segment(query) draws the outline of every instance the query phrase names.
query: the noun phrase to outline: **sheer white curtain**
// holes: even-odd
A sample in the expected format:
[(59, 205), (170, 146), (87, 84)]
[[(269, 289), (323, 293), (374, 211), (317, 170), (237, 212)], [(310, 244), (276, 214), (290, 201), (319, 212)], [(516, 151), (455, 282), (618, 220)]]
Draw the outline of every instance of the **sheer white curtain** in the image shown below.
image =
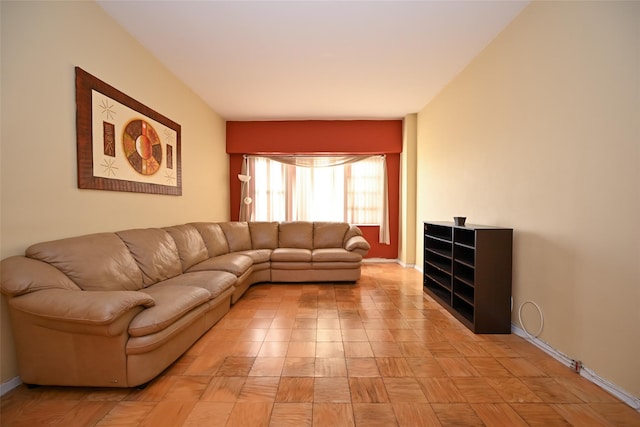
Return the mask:
[(318, 221), (344, 221), (354, 224), (380, 226), (380, 242), (389, 245), (388, 206), (386, 160), (383, 156), (246, 156), (243, 173), (252, 177), (243, 187), (241, 211), (240, 220), (269, 221), (291, 221), (295, 220)]

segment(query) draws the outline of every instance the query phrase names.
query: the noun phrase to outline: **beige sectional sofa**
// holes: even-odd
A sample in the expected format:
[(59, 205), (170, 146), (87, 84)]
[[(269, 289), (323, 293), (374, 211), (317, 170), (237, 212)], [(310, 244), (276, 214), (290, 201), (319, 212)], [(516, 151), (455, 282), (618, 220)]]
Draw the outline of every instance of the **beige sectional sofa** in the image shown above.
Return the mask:
[(135, 229), (111, 233), (100, 233), (35, 244), (27, 249), (25, 255), (7, 258), (1, 262), (1, 292), (7, 296), (21, 380), (26, 384), (80, 386), (131, 387), (145, 384), (163, 371), (227, 313), (250, 285), (261, 282), (354, 282), (360, 279), (362, 258), (368, 253), (369, 245), (357, 227), (346, 223), (310, 222), (234, 222), (212, 223), (200, 222), (161, 228)]

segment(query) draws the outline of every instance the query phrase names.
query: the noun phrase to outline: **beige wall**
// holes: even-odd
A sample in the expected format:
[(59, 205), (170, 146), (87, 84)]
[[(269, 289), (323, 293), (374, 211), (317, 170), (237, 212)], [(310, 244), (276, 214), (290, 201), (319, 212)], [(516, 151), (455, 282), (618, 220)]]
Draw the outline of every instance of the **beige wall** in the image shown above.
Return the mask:
[[(2, 2), (1, 7), (1, 102), (1, 163), (0, 254), (2, 258), (22, 253), (30, 243), (100, 231), (111, 231), (139, 227), (163, 226), (198, 220), (228, 220), (228, 158), (225, 151), (225, 128), (223, 120), (160, 64), (119, 26), (94, 2)], [(76, 173), (75, 104), (74, 66), (78, 66), (181, 125), (183, 192), (182, 197), (77, 189)], [(5, 382), (17, 375), (16, 366), (5, 301), (3, 297), (2, 306), (0, 381)]]
[(415, 265), (416, 257), (416, 243), (415, 239), (416, 229), (416, 173), (417, 159), (416, 155), (417, 151), (417, 114), (408, 114), (403, 121), (403, 144), (401, 156), (401, 178), (399, 220), (400, 226), (398, 259), (403, 265), (410, 266)]
[[(539, 338), (574, 359), (582, 360), (586, 367), (630, 393), (640, 397), (640, 369), (636, 369), (640, 350), (640, 53), (640, 2), (534, 2), (467, 67), (439, 96), (418, 114), (418, 220), (449, 220), (456, 215), (468, 216), (468, 222), (514, 227), (514, 323), (518, 325), (517, 308), (526, 300), (537, 302), (544, 312), (544, 328)], [(537, 317), (526, 311), (525, 323), (532, 332), (538, 328)], [(421, 227), (417, 231), (418, 265), (422, 265)]]

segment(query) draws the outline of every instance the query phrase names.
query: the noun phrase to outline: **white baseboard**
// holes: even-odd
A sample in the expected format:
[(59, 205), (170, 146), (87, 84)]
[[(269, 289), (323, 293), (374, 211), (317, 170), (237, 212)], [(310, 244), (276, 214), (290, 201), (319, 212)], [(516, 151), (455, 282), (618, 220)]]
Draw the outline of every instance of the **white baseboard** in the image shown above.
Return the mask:
[(398, 263), (398, 259), (378, 258), (365, 258), (361, 260), (364, 263)]
[(415, 268), (415, 264), (408, 264), (403, 262), (399, 260), (397, 260), (397, 263), (404, 268)]
[[(640, 398), (633, 395), (614, 384), (606, 380), (587, 367), (583, 365), (578, 374), (605, 390), (624, 402), (637, 411), (640, 411)], [(511, 328), (513, 333), (523, 338), (542, 350), (566, 366), (569, 370), (574, 359), (555, 349), (545, 342), (535, 337), (528, 335), (525, 331), (512, 323)]]
[(4, 383), (0, 384), (0, 396), (2, 396), (22, 384), (22, 382), (19, 377), (15, 377)]

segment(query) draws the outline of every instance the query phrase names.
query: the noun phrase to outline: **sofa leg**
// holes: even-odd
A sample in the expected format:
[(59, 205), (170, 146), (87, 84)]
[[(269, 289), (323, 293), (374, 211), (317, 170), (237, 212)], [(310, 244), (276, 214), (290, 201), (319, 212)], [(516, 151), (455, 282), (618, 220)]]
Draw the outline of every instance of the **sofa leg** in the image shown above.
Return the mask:
[(152, 382), (150, 381), (147, 382), (142, 384), (141, 384), (135, 387), (135, 388), (139, 390), (143, 390), (147, 388), (146, 387)]

